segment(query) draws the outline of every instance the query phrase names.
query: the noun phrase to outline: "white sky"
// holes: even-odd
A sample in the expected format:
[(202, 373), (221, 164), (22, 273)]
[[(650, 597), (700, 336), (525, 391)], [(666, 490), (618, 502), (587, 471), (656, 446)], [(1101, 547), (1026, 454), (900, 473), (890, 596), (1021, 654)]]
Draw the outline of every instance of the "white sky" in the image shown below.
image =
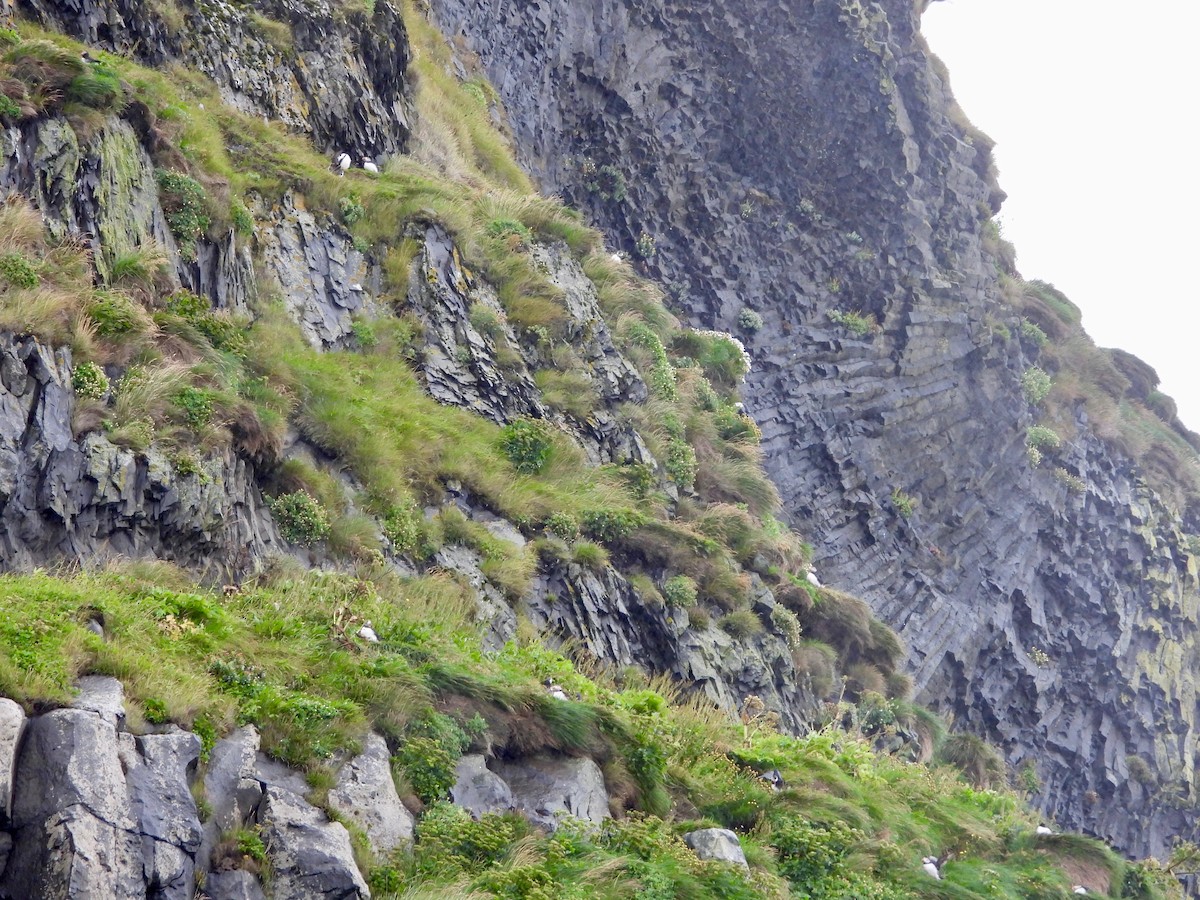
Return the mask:
[(1157, 369), (1162, 390), (1176, 399), (1184, 424), (1200, 432), (1200, 153), (1200, 0), (1162, 0), (1146, 5), (1111, 0), (938, 0), (925, 12), (922, 29), (935, 53), (948, 65), (955, 94), (970, 119), (995, 140), (1001, 185), (1009, 195), (1000, 217), (1005, 236), (1016, 245), (1021, 275), (1052, 282), (1083, 310), (1085, 328), (1099, 345), (1129, 350)]

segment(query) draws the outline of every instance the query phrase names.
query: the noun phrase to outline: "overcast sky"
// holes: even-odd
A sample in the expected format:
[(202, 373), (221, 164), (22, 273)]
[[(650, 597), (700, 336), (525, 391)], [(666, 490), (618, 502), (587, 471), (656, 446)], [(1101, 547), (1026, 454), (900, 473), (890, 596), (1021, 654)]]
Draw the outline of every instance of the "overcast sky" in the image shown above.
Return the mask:
[(1200, 177), (1197, 148), (1200, 131), (1200, 0), (1163, 0), (1145, 5), (1105, 0), (937, 0), (924, 15), (923, 30), (934, 52), (948, 65), (955, 94), (970, 119), (995, 140), (1001, 185), (1009, 195), (1000, 217), (1005, 236), (1016, 245), (1021, 275), (1052, 282), (1083, 310), (1085, 328), (1099, 345), (1127, 349), (1153, 366), (1162, 378), (1161, 390), (1176, 398), (1184, 424), (1200, 432)]

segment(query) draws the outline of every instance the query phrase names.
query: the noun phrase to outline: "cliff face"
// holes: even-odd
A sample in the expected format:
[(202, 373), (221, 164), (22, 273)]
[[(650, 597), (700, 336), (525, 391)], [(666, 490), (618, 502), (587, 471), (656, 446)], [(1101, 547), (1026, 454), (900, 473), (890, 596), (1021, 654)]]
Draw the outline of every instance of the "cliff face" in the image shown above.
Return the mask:
[(432, 0), (435, 19), (477, 54), (502, 95), (522, 159), (546, 189), (589, 211), (644, 268), (661, 276), (693, 325), (740, 330), (754, 359), (746, 402), (763, 430), (769, 467), (790, 518), (814, 543), (820, 572), (862, 594), (905, 639), (919, 697), (998, 744), (1014, 766), (1032, 766), (1043, 785), (1034, 802), (1060, 822), (1100, 834), (1130, 852), (1162, 854), (1178, 837), (1195, 837), (1197, 564), (1186, 543), (1184, 521), (1147, 485), (1133, 461), (1092, 435), (1082, 403), (1072, 412), (1080, 434), (1049, 465), (1033, 466), (1024, 442), (1039, 413), (1020, 386), (1037, 350), (1018, 338), (1020, 318), (1003, 300), (995, 260), (980, 235), (1003, 196), (992, 180), (986, 140), (966, 127), (918, 34), (919, 10), (906, 0), (719, 4), (603, 2), (509, 4), (491, 0)]

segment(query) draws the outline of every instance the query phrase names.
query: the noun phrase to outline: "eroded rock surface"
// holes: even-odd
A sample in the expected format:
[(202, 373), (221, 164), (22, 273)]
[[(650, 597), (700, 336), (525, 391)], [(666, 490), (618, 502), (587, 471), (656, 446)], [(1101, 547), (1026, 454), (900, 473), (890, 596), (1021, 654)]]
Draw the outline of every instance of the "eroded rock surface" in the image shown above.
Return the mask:
[(551, 830), (556, 829), (559, 816), (566, 815), (589, 822), (597, 823), (609, 817), (608, 797), (602, 772), (597, 764), (589, 758), (560, 757), (544, 755), (527, 757), (514, 761), (496, 761), (493, 769), (510, 787), (514, 807), (535, 824)]
[[(1000, 330), (1019, 331), (1019, 318), (1002, 303), (995, 262), (980, 235), (1001, 202), (986, 137), (965, 127), (943, 75), (918, 34), (920, 4), (896, 1), (690, 4), (680, 1), (510, 4), (499, 0), (432, 0), (436, 20), (478, 54), (502, 98), (523, 160), (546, 189), (587, 210), (643, 271), (660, 276), (692, 325), (739, 332), (754, 360), (745, 391), (788, 517), (812, 540), (824, 578), (867, 599), (906, 641), (918, 696), (999, 745), (1013, 765), (1032, 761), (1045, 788), (1033, 801), (1064, 826), (1088, 829), (1136, 855), (1165, 854), (1177, 836), (1197, 834), (1193, 809), (1200, 800), (1192, 758), (1199, 720), (1193, 671), (1200, 630), (1195, 562), (1183, 536), (1198, 530), (1145, 487), (1133, 463), (1091, 437), (1082, 410), (1076, 416), (1084, 435), (1049, 466), (1030, 467), (1023, 442), (1037, 414), (1021, 394), (1020, 379), (1034, 352)], [(1127, 759), (1137, 757), (1153, 770), (1149, 785), (1130, 777)], [(833, 317), (858, 314), (872, 326), (857, 336)], [(918, 500), (907, 519), (890, 500), (897, 489)], [(743, 310), (762, 316), (757, 331), (739, 324)], [(1059, 466), (1084, 489), (1052, 473)], [(1038, 666), (1031, 648), (1051, 661)]]

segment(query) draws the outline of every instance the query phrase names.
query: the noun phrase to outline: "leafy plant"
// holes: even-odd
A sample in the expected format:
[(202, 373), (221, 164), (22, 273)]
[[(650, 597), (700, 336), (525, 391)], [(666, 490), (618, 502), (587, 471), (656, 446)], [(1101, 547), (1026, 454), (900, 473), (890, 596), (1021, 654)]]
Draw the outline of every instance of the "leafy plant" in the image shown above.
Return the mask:
[(829, 313), (830, 320), (846, 329), (853, 335), (857, 337), (863, 337), (878, 327), (875, 321), (856, 312), (835, 310)]
[(740, 329), (750, 332), (755, 332), (761, 329), (764, 323), (761, 315), (748, 307), (744, 307), (739, 313), (737, 319), (737, 324)]
[(1042, 451), (1059, 449), (1061, 445), (1061, 438), (1053, 429), (1043, 426), (1036, 425), (1027, 428), (1026, 442), (1027, 446)]
[(32, 264), (19, 253), (11, 252), (0, 256), (0, 278), (7, 282), (13, 287), (17, 288), (32, 289), (38, 285), (39, 279), (37, 271)]
[(893, 488), (890, 498), (893, 506), (900, 516), (907, 519), (913, 514), (917, 502), (916, 499), (899, 488)]
[(539, 420), (524, 418), (511, 423), (501, 430), (499, 446), (500, 450), (518, 472), (526, 474), (538, 474), (549, 461), (553, 447), (549, 426)]
[(166, 217), (168, 226), (179, 243), (180, 251), (186, 259), (194, 259), (196, 254), (196, 243), (206, 232), (210, 224), (210, 218), (207, 209), (207, 195), (203, 187), (198, 181), (179, 171), (159, 168), (155, 172), (161, 201)]
[(689, 576), (683, 575), (676, 575), (666, 580), (663, 585), (662, 594), (664, 598), (670, 606), (682, 608), (694, 607), (698, 599), (697, 582)]
[(306, 491), (301, 490), (268, 499), (268, 504), (283, 537), (291, 543), (312, 544), (324, 539), (329, 534), (331, 525), (328, 513), (314, 497)]
[(1040, 405), (1050, 393), (1053, 383), (1048, 373), (1037, 366), (1026, 368), (1021, 377), (1021, 387), (1027, 401), (1033, 405)]
[(109, 388), (109, 380), (103, 369), (97, 364), (93, 362), (84, 362), (77, 365), (72, 374), (72, 385), (78, 397), (90, 399), (99, 399), (105, 396)]

